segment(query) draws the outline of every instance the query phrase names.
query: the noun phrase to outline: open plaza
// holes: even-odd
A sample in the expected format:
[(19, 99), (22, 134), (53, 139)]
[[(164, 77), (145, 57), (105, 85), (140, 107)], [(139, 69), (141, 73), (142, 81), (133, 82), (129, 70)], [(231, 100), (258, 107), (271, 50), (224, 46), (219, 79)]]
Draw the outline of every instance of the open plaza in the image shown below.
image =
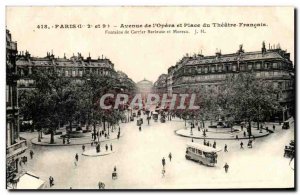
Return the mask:
[[(100, 140), (101, 149), (100, 153), (106, 153), (105, 145), (113, 145), (113, 151), (105, 155), (85, 155), (81, 147), (85, 144), (85, 151), (96, 154), (95, 144), (92, 147), (90, 143), (76, 144), (79, 140), (71, 139), (71, 144), (63, 146), (58, 144), (48, 145), (35, 144), (36, 132), (20, 134), (28, 140), (29, 148), (25, 154), (29, 160), (20, 168), (34, 173), (47, 183), (49, 189), (49, 176), (54, 177), (54, 184), (50, 189), (99, 189), (98, 182), (105, 183), (105, 189), (172, 189), (176, 188), (189, 189), (228, 188), (242, 187), (247, 188), (261, 188), (267, 185), (273, 188), (294, 186), (294, 170), (289, 158), (284, 158), (284, 148), (294, 136), (294, 128), (293, 121), (290, 129), (286, 130), (275, 124), (275, 131), (264, 136), (255, 138), (252, 149), (247, 147), (248, 139), (230, 139), (231, 133), (227, 132), (228, 137), (224, 139), (211, 139), (211, 142), (216, 141), (216, 147), (221, 149), (217, 154), (217, 163), (213, 168), (185, 159), (186, 144), (193, 139), (189, 136), (190, 126), (185, 127), (185, 122), (178, 118), (174, 118), (163, 123), (150, 120), (150, 124), (144, 123), (140, 131), (135, 121), (120, 124), (120, 128), (123, 135), (118, 139)], [(165, 177), (162, 176), (162, 158), (166, 158)], [(113, 168), (116, 167), (118, 175), (117, 179), (112, 179)], [(194, 137), (193, 142), (203, 144), (203, 139)], [(186, 136), (182, 136), (176, 132), (181, 129), (187, 132)], [(225, 173), (224, 166), (226, 162), (229, 166), (229, 171)], [(33, 159), (29, 158), (30, 149), (34, 152)], [(76, 153), (79, 157), (76, 166), (74, 163)], [(78, 139), (92, 141), (91, 135), (89, 138), (80, 138)], [(272, 130), (273, 123), (265, 123)], [(240, 142), (244, 142), (244, 149), (240, 148)], [(228, 152), (224, 152), (225, 143), (228, 147)], [(170, 152), (172, 155), (171, 162), (168, 156)], [(43, 139), (47, 139), (50, 135), (45, 135)], [(141, 116), (146, 122), (146, 115)], [(192, 130), (198, 132), (197, 126)], [(283, 182), (281, 178), (286, 178)], [(210, 138), (208, 133), (207, 138)]]

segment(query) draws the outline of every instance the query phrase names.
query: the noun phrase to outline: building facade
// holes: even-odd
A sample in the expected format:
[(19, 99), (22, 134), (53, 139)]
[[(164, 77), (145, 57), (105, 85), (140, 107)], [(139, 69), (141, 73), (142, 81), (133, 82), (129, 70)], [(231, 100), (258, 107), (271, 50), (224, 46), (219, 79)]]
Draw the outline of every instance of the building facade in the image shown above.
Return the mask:
[(19, 115), (18, 98), (17, 81), (18, 79), (16, 62), (17, 50), (17, 43), (13, 41), (10, 32), (6, 29), (6, 156), (7, 162), (6, 160), (7, 166), (7, 185), (9, 186), (18, 173), (19, 172), (18, 163), (20, 160), (20, 154), (24, 153), (27, 148), (27, 144), (26, 140), (21, 138), (19, 135)]
[(154, 83), (153, 88), (153, 92), (157, 94), (161, 94), (166, 93), (167, 89), (167, 81), (168, 75), (166, 74), (161, 74), (156, 82)]
[(153, 82), (152, 82), (148, 80), (144, 79), (144, 80), (137, 82), (136, 84), (138, 91), (141, 95), (144, 103), (145, 101), (146, 103), (147, 96), (150, 92), (151, 94), (153, 90)]
[(91, 57), (84, 58), (79, 52), (77, 56), (73, 55), (73, 56), (69, 58), (63, 57), (64, 58), (56, 57), (48, 51), (46, 57), (32, 57), (28, 51), (20, 52), (17, 56), (16, 62), (18, 74), (21, 77), (18, 81), (18, 90), (26, 89), (34, 87), (34, 80), (32, 80), (30, 76), (34, 73), (35, 70), (40, 69), (45, 71), (55, 69), (59, 77), (61, 76), (77, 80), (81, 80), (86, 74), (91, 73), (95, 73), (101, 76), (105, 75), (106, 76), (116, 77), (117, 74), (114, 68), (114, 65), (109, 59), (105, 58), (92, 59)]
[(183, 93), (189, 90), (199, 89), (206, 90), (212, 89), (219, 90), (220, 85), (224, 83), (227, 75), (237, 74), (244, 72), (253, 72), (257, 78), (262, 79), (273, 84), (274, 88), (280, 89), (280, 93), (278, 95), (279, 100), (283, 108), (283, 113), (280, 118), (284, 120), (291, 116), (294, 112), (295, 104), (295, 93), (294, 89), (295, 79), (293, 63), (290, 59), (290, 54), (281, 49), (279, 45), (267, 48), (266, 48), (264, 41), (260, 51), (246, 52), (243, 49), (242, 44), (237, 52), (229, 54), (222, 54), (221, 51), (212, 56), (205, 56), (201, 54), (190, 56), (186, 55), (178, 62), (173, 66), (168, 69), (167, 84), (167, 91), (170, 95), (173, 93)]

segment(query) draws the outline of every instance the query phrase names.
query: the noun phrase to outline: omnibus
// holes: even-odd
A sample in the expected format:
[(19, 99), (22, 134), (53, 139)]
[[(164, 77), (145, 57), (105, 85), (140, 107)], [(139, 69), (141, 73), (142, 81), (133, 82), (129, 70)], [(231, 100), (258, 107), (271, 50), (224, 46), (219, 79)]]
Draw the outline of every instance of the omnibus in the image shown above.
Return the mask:
[(215, 148), (207, 146), (204, 145), (199, 143), (190, 142), (188, 143), (187, 144), (185, 157), (189, 160), (192, 160), (199, 163), (204, 165), (214, 167), (217, 162), (217, 151)]

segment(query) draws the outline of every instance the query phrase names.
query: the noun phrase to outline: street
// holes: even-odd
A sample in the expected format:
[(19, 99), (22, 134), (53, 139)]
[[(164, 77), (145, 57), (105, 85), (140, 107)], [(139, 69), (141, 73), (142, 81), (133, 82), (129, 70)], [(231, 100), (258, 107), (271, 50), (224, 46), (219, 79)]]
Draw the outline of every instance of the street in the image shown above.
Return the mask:
[[(226, 188), (234, 188), (238, 187), (247, 188), (261, 188), (265, 187), (274, 188), (294, 187), (294, 171), (289, 164), (290, 159), (283, 157), (284, 146), (289, 144), (290, 140), (294, 137), (294, 127), (288, 130), (282, 130), (278, 127), (274, 133), (262, 138), (257, 138), (254, 142), (252, 149), (247, 148), (247, 143), (244, 139), (244, 149), (240, 149), (240, 141), (232, 140), (217, 140), (217, 147), (223, 148), (226, 143), (228, 146), (228, 153), (218, 152), (218, 161), (215, 167), (207, 167), (185, 159), (185, 145), (192, 139), (179, 136), (174, 133), (175, 130), (184, 128), (184, 122), (178, 119), (162, 123), (151, 120), (148, 126), (145, 116), (141, 132), (136, 125), (136, 119), (134, 122), (121, 124), (121, 130), (124, 135), (118, 140), (114, 140), (100, 143), (102, 148), (106, 144), (113, 144), (115, 152), (105, 156), (100, 156), (94, 157), (81, 155), (82, 151), (81, 145), (77, 145), (65, 147), (57, 146), (39, 146), (35, 145), (29, 146), (34, 152), (34, 159), (28, 161), (28, 165), (25, 169), (34, 173), (47, 182), (50, 175), (54, 178), (54, 185), (52, 189), (93, 189), (97, 189), (99, 180), (104, 183), (106, 189), (193, 189)], [(161, 161), (163, 157), (166, 158), (165, 177), (162, 177), (162, 166)], [(116, 166), (118, 175), (118, 179), (112, 180), (112, 174), (114, 166)], [(36, 137), (37, 133), (23, 133), (21, 136), (28, 138)], [(79, 154), (78, 166), (74, 165), (75, 153)], [(228, 162), (229, 168), (228, 173), (225, 173), (223, 166)], [(194, 142), (204, 143), (202, 139), (194, 139)], [(171, 151), (172, 155), (172, 161), (170, 162), (168, 156)], [(90, 145), (86, 144), (86, 150), (92, 149)]]

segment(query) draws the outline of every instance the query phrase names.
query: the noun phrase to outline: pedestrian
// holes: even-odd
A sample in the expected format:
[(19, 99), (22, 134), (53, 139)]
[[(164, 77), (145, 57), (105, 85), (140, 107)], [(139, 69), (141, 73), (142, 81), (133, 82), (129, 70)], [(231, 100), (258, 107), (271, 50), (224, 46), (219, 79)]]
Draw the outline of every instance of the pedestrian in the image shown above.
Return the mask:
[(205, 138), (203, 144), (206, 145), (206, 141)]
[(216, 148), (216, 141), (214, 141), (213, 146), (213, 148)]
[(171, 151), (169, 154), (170, 163), (171, 162), (172, 156)]
[(241, 129), (243, 132), (243, 125), (241, 125)]
[(225, 164), (224, 167), (226, 174), (228, 172), (229, 166), (226, 162)]
[(106, 147), (106, 152), (108, 149), (108, 145), (106, 143), (105, 149)]
[(50, 176), (49, 179), (49, 184), (51, 188), (54, 184), (54, 180), (52, 176)]
[(99, 153), (100, 153), (100, 146), (99, 142), (96, 146), (96, 152)]
[(236, 140), (239, 140), (238, 135), (236, 135)]
[(70, 140), (71, 139), (67, 138), (67, 144), (70, 144)]
[(26, 164), (26, 160), (25, 156), (22, 157), (23, 162), (24, 166)]
[(30, 151), (30, 156), (32, 160), (33, 158), (34, 153), (31, 149)]
[(240, 145), (240, 149), (244, 149), (243, 146), (243, 142), (241, 142)]
[(82, 149), (84, 153), (85, 150), (85, 145), (82, 145)]
[(245, 138), (246, 136), (246, 132), (244, 130), (243, 134)]
[(200, 126), (198, 126), (198, 131), (200, 131)]
[(224, 148), (224, 152), (228, 152), (227, 148), (227, 144), (225, 144)]
[(110, 146), (111, 151), (113, 151), (113, 147), (111, 143)]
[(275, 125), (273, 123), (273, 131), (275, 131)]
[(65, 144), (65, 137), (63, 137), (63, 144)]
[(141, 131), (141, 126), (139, 126), (139, 131)]
[(77, 153), (76, 152), (75, 159), (78, 163), (78, 158), (79, 158)]
[(163, 168), (165, 166), (166, 162), (165, 163), (165, 158), (163, 156), (162, 162)]
[(117, 170), (116, 166), (114, 166), (114, 172), (118, 171)]

